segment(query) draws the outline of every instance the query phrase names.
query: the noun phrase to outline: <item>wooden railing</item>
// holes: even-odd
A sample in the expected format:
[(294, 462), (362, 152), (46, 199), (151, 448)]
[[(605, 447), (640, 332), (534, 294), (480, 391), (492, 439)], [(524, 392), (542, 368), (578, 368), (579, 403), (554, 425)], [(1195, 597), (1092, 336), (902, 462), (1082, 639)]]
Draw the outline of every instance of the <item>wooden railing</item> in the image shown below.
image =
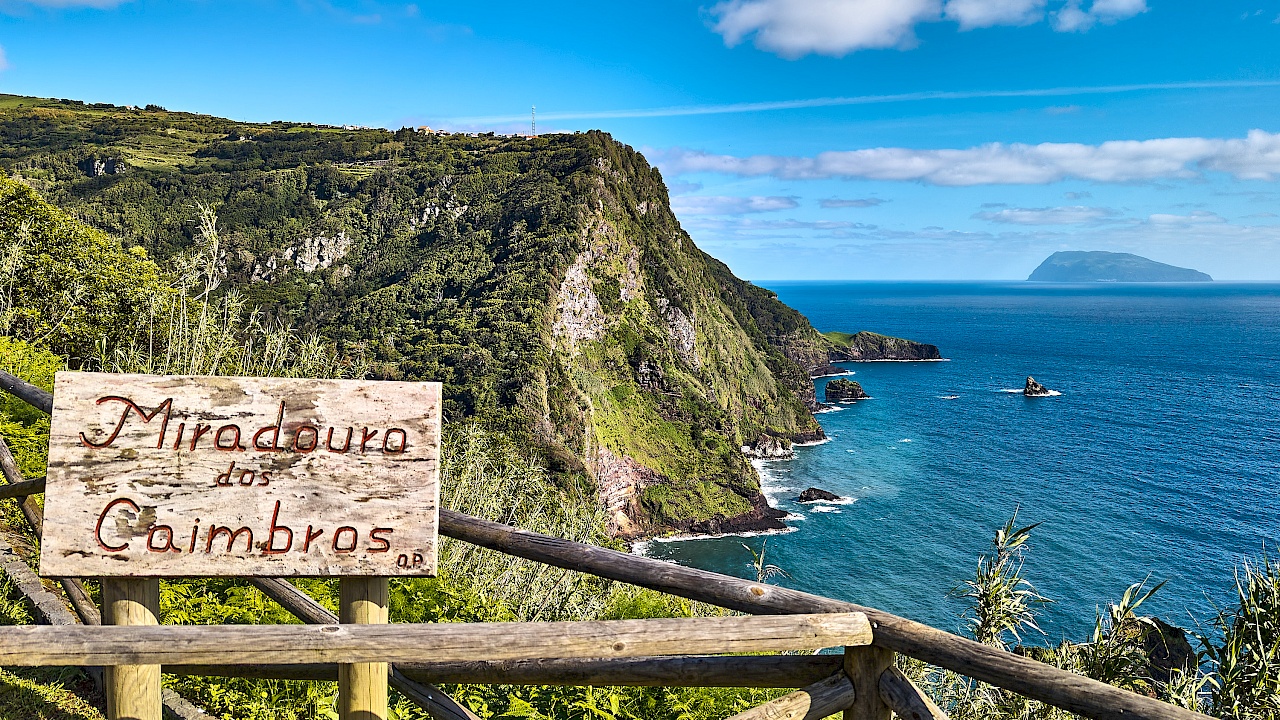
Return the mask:
[[(1099, 682), (878, 610), (819, 596), (565, 540), (442, 509), (439, 531), (446, 536), (513, 556), (684, 597), (756, 616), (563, 623), (340, 625), (334, 615), (285, 579), (253, 578), (248, 581), (307, 625), (102, 627), (101, 616), (78, 579), (59, 581), (80, 622), (76, 626), (63, 600), (44, 588), (19, 558), (0, 565), (51, 626), (0, 627), (0, 665), (156, 666), (171, 674), (333, 681), (341, 663), (390, 662), (389, 684), (439, 720), (476, 720), (473, 714), (431, 683), (556, 685), (774, 687), (803, 689), (734, 716), (731, 720), (816, 719), (840, 712), (847, 719), (870, 720), (945, 718), (945, 713), (895, 667), (894, 654), (904, 655), (1096, 720), (1207, 720), (1207, 716)], [(6, 445), (0, 438), (0, 469), (9, 484), (0, 489), (0, 498), (18, 498), (37, 538), (41, 527), (40, 509), (28, 496), (43, 492), (43, 479), (23, 479)], [(46, 412), (53, 410), (51, 394), (0, 371), (0, 388)], [(843, 655), (727, 655), (733, 653), (818, 649), (843, 646)], [(165, 705), (191, 719), (201, 715), (170, 692)]]

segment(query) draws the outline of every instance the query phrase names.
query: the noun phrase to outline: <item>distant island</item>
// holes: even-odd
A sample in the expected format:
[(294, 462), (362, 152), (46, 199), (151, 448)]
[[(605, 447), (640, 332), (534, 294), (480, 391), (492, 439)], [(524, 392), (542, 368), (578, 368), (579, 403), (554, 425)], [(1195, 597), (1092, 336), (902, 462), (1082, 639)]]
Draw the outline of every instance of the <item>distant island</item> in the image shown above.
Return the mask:
[(1054, 253), (1047, 259), (1028, 277), (1028, 281), (1057, 282), (1209, 282), (1213, 279), (1207, 274), (1191, 269), (1178, 267), (1158, 262), (1132, 254), (1100, 251), (1063, 251)]

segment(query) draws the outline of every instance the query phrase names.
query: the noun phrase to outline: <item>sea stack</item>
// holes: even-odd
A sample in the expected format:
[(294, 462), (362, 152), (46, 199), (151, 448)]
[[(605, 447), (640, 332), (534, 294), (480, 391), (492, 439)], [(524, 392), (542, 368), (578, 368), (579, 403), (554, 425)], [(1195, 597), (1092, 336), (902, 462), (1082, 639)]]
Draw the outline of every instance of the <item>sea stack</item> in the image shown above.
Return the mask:
[(825, 398), (827, 402), (845, 403), (869, 398), (858, 382), (840, 378), (828, 382), (825, 388)]
[(1033, 377), (1028, 376), (1026, 382), (1023, 392), (1024, 396), (1029, 397), (1046, 397), (1052, 395), (1052, 391), (1036, 381)]

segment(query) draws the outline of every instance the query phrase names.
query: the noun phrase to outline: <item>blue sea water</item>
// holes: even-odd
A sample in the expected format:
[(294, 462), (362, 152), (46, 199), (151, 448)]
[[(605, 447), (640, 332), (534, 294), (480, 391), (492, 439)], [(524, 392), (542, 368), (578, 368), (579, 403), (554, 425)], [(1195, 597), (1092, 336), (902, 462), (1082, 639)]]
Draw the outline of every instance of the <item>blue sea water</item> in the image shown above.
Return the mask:
[[(764, 489), (777, 506), (794, 514), (788, 534), (649, 543), (642, 552), (688, 565), (751, 577), (749, 545), (792, 575), (782, 585), (882, 608), (950, 631), (960, 629), (962, 604), (947, 592), (974, 574), (978, 555), (1016, 507), (1023, 523), (1039, 522), (1027, 552), (1026, 575), (1052, 603), (1040, 620), (1050, 642), (1089, 635), (1097, 606), (1118, 599), (1128, 584), (1149, 578), (1169, 583), (1149, 602), (1149, 610), (1185, 627), (1207, 619), (1232, 596), (1235, 567), (1280, 544), (1280, 285), (1210, 284), (1178, 285), (983, 283), (863, 283), (764, 283), (785, 302), (805, 314), (819, 330), (870, 330), (937, 344), (949, 362), (847, 364), (872, 398), (818, 417), (831, 442), (798, 449), (796, 459), (763, 464)], [(847, 504), (803, 505), (794, 501), (799, 491), (814, 485), (853, 499)], [(1029, 400), (1017, 392), (1029, 374), (1062, 395)], [(818, 379), (819, 398), (828, 379)]]

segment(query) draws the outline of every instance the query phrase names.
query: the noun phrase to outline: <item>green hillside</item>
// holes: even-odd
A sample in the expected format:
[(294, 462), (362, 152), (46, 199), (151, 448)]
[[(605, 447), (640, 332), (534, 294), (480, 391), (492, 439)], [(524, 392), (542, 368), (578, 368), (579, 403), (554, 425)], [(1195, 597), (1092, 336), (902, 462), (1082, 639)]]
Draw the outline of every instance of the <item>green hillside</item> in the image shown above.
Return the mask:
[[(523, 137), (440, 135), (412, 131), (352, 130), (291, 123), (247, 124), (199, 115), (7, 96), (0, 100), (0, 168), (83, 222), (123, 240), (131, 253), (176, 268), (197, 252), (212, 252), (215, 294), (232, 292), (267, 320), (319, 335), (344, 355), (363, 356), (377, 379), (437, 379), (445, 384), (447, 420), (476, 419), (535, 448), (554, 472), (591, 478), (620, 535), (774, 527), (744, 452), (767, 436), (787, 442), (820, 437), (806, 359), (824, 364), (825, 343), (804, 318), (698, 250), (671, 212), (662, 178), (639, 154), (601, 133)], [(218, 247), (200, 246), (200, 207), (216, 211)]]

